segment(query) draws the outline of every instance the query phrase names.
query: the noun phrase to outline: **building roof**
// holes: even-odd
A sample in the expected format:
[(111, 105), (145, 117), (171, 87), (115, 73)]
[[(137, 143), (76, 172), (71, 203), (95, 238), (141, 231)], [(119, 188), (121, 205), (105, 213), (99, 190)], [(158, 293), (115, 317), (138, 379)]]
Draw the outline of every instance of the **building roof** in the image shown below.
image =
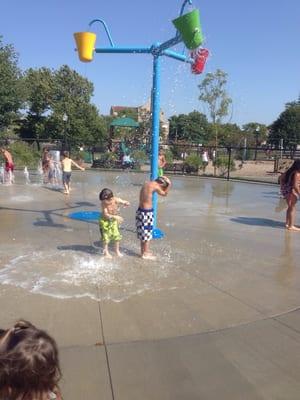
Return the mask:
[(128, 110), (135, 111), (137, 112), (138, 111), (138, 107), (122, 106), (111, 106), (111, 114), (116, 113), (117, 113)]

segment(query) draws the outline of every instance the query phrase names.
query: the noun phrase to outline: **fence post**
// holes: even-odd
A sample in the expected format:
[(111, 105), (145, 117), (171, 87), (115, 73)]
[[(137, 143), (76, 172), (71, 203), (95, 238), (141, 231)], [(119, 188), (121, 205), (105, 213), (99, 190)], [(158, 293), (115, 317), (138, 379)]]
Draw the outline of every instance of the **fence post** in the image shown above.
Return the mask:
[(278, 172), (279, 162), (278, 155), (276, 154), (274, 158), (274, 173), (277, 173)]
[(229, 147), (227, 148), (228, 154), (228, 165), (227, 176), (227, 180), (231, 179), (230, 178), (230, 173), (231, 157), (231, 147)]

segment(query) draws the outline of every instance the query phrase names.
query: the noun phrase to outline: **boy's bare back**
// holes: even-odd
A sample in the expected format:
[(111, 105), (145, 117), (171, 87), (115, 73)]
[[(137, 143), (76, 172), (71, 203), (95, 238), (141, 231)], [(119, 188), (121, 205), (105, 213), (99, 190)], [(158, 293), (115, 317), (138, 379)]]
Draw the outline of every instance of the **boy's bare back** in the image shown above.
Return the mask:
[[(167, 189), (163, 189), (160, 184), (155, 181), (147, 181), (149, 182), (145, 182), (140, 192), (139, 207), (143, 209), (151, 209), (152, 207), (152, 196), (154, 192), (155, 192), (162, 196), (166, 196), (168, 192), (169, 188), (169, 186)], [(169, 179), (168, 182), (170, 182)]]

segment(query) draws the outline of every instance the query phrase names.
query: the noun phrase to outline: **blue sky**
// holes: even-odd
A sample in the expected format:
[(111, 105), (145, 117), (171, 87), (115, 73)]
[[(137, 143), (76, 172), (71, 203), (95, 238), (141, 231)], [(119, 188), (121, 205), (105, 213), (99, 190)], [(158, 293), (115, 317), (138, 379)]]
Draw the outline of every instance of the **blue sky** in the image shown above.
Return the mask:
[[(105, 2), (93, 0), (78, 1), (64, 0), (39, 1), (35, 0), (20, 1), (20, 0), (1, 2), (0, 13), (0, 33), (3, 37), (4, 43), (12, 43), (19, 54), (19, 64), (22, 69), (46, 66), (57, 69), (65, 63), (93, 82), (95, 89), (93, 101), (103, 114), (107, 114), (111, 105), (126, 105), (135, 106), (143, 104), (149, 98), (152, 78), (152, 55), (108, 55), (96, 54), (93, 62), (86, 64), (80, 63), (74, 50), (73, 32), (86, 30), (88, 23), (95, 18), (104, 19), (109, 27), (113, 39), (116, 46), (146, 46), (158, 41), (162, 42), (174, 36), (175, 31), (171, 22), (178, 15), (182, 2), (175, 0), (152, 1), (140, 0), (118, 0)], [(236, 0), (194, 0), (192, 4), (200, 10), (202, 28), (205, 38), (204, 46), (210, 49), (211, 55), (206, 68), (206, 72), (212, 72), (219, 68), (228, 73), (228, 91), (233, 100), (231, 115), (225, 122), (242, 124), (253, 121), (268, 124), (273, 122), (284, 108), (284, 103), (297, 99), (300, 92), (300, 53), (299, 49), (300, 27), (300, 0), (287, 0), (283, 2), (271, 0), (254, 0), (250, 1)], [(203, 75), (191, 75), (189, 65), (167, 58), (162, 59), (162, 80), (161, 105), (168, 116), (180, 113), (187, 113), (194, 110), (205, 111), (198, 99), (199, 94), (197, 86), (203, 79)], [(95, 23), (94, 29), (97, 34), (96, 47), (108, 46), (108, 42), (103, 28)], [(174, 49), (182, 52), (183, 44)]]

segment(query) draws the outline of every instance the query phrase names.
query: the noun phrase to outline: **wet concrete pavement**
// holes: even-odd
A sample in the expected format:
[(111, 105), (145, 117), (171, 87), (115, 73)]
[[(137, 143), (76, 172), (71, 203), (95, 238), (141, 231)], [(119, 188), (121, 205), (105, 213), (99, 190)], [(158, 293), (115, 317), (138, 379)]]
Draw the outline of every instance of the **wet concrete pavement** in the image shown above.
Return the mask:
[[(167, 234), (163, 240), (153, 241), (153, 251), (160, 257), (155, 263), (138, 258), (139, 247), (134, 230), (134, 217), (140, 186), (145, 178), (142, 174), (87, 171), (73, 174), (73, 189), (69, 197), (46, 186), (17, 184), (9, 187), (0, 185), (0, 297), (1, 301), (0, 324), (5, 328), (21, 316), (52, 333), (59, 345), (64, 377), (61, 385), (65, 399), (131, 399), (205, 399), (298, 399), (300, 387), (300, 314), (299, 308), (300, 266), (300, 234), (286, 231), (277, 186), (261, 185), (184, 177), (173, 178), (173, 189), (167, 199), (160, 199), (158, 216), (159, 226)], [(107, 260), (102, 257), (97, 221), (86, 222), (70, 219), (67, 214), (74, 211), (98, 209), (98, 193), (104, 187), (110, 187), (115, 194), (131, 202), (131, 207), (120, 210), (125, 221), (122, 227), (124, 258)]]

